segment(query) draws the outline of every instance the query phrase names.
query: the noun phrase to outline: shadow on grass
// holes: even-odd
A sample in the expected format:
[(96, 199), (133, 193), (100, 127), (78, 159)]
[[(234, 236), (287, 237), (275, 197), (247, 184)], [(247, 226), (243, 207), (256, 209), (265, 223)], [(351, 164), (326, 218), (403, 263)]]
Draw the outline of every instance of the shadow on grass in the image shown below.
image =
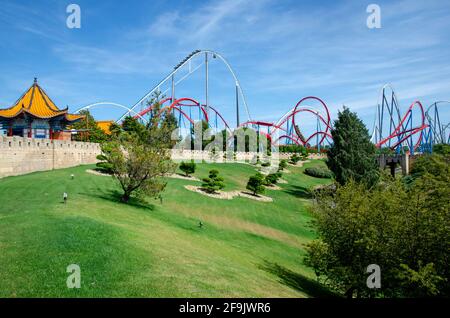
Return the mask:
[(313, 197), (310, 189), (306, 187), (296, 185), (292, 185), (283, 191), (291, 195), (295, 196), (299, 198), (310, 199)]
[(182, 229), (193, 232), (200, 233), (204, 230), (205, 225), (200, 226), (200, 220), (195, 218), (189, 218), (178, 214), (170, 213), (162, 213), (160, 209), (156, 209), (154, 205), (151, 204), (144, 200), (133, 197), (131, 197), (128, 203), (123, 203), (121, 200), (122, 193), (117, 190), (104, 190), (96, 194), (90, 193), (78, 193), (81, 195), (87, 196), (89, 197), (102, 199), (111, 202), (123, 205), (124, 206), (130, 206), (138, 208), (147, 211), (152, 211), (152, 217), (176, 227), (182, 228)]
[(340, 297), (329, 290), (325, 287), (321, 285), (316, 281), (308, 278), (298, 273), (296, 273), (286, 268), (275, 263), (264, 261), (264, 265), (260, 265), (260, 268), (272, 274), (276, 275), (283, 284), (306, 294), (312, 297), (317, 298), (335, 298)]
[(122, 194), (120, 191), (114, 190), (109, 190), (105, 192), (101, 192), (97, 194), (91, 193), (80, 193), (78, 194), (88, 196), (90, 197), (97, 198), (105, 200), (112, 202), (134, 207), (147, 210), (154, 210), (154, 205), (153, 205), (142, 199), (137, 198), (133, 197), (130, 198), (128, 203), (125, 203), (121, 201)]

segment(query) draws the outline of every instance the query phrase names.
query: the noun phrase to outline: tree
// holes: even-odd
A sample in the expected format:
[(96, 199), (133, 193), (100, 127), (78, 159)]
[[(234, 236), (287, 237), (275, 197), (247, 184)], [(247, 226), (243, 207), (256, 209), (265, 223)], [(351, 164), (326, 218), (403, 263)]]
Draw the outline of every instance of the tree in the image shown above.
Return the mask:
[(307, 153), (307, 149), (304, 146), (295, 144), (292, 144), (288, 145), (279, 145), (279, 152), (282, 153)]
[(353, 113), (349, 109), (344, 107), (344, 110), (338, 114), (338, 118), (334, 123), (334, 128), (331, 132), (333, 139), (333, 143), (328, 152), (327, 166), (334, 174), (338, 183), (343, 184), (352, 179), (358, 182), (362, 181), (370, 187), (376, 184), (379, 178), (379, 169), (376, 161), (375, 152), (375, 146), (371, 143), (368, 131), (361, 120)]
[(175, 166), (170, 159), (171, 153), (167, 143), (167, 137), (170, 133), (168, 125), (161, 125), (161, 118), (156, 118), (150, 121), (148, 125), (144, 125), (134, 118), (130, 116), (125, 118), (121, 128), (116, 128), (111, 136), (111, 141), (102, 144), (102, 149), (103, 155), (106, 160), (112, 167), (112, 174), (122, 187), (123, 193), (121, 200), (127, 203), (133, 193), (137, 196), (142, 196), (146, 195), (154, 197), (158, 196), (165, 188), (165, 184), (160, 177), (174, 171)]
[(133, 132), (139, 136), (140, 136), (144, 133), (146, 129), (145, 125), (141, 124), (138, 119), (135, 118), (131, 116), (126, 116), (128, 117), (125, 117), (122, 123), (122, 129), (127, 132)]
[(450, 145), (446, 144), (436, 144), (434, 145), (433, 146), (433, 151), (434, 153), (442, 155), (448, 157), (450, 156)]
[[(307, 265), (313, 267), (318, 277), (331, 288), (350, 297), (354, 295), (361, 297), (375, 296), (382, 297), (403, 297), (450, 296), (450, 270), (447, 264), (450, 262), (450, 209), (450, 166), (440, 166), (440, 173), (434, 174), (424, 172), (407, 187), (402, 181), (383, 176), (379, 184), (368, 189), (365, 183), (358, 183), (352, 180), (343, 185), (338, 185), (336, 191), (319, 192), (316, 196), (313, 212), (320, 239), (309, 244), (307, 248), (308, 256), (305, 260)], [(369, 289), (366, 285), (367, 274), (366, 269), (369, 264), (378, 264), (382, 271), (382, 289)]]
[(247, 127), (237, 127), (233, 132), (233, 137), (232, 135), (233, 143), (233, 151), (253, 152), (257, 152), (257, 135), (255, 131)]
[(181, 162), (179, 167), (181, 171), (183, 171), (186, 175), (187, 176), (194, 173), (196, 169), (196, 164), (193, 162)]
[(112, 136), (117, 137), (119, 136), (122, 131), (122, 127), (118, 124), (116, 122), (112, 122), (109, 128)]
[(158, 91), (153, 93), (151, 100), (147, 102), (147, 106), (153, 106), (150, 113), (150, 119), (148, 127), (153, 126), (158, 126), (162, 129), (167, 132), (163, 137), (164, 138), (163, 143), (167, 148), (172, 148), (177, 142), (177, 140), (172, 140), (172, 133), (178, 128), (178, 124), (176, 119), (174, 113), (170, 111), (166, 108), (166, 111), (162, 111), (161, 106), (161, 100), (165, 97)]
[(287, 160), (283, 159), (281, 160), (280, 160), (278, 169), (279, 171), (283, 171), (287, 166)]
[(222, 177), (218, 176), (219, 172), (219, 171), (213, 169), (209, 171), (209, 177), (207, 178), (203, 178), (202, 189), (207, 192), (210, 193), (215, 193), (219, 190), (223, 189), (225, 187), (224, 180)]
[(105, 159), (111, 166), (112, 174), (118, 181), (123, 191), (122, 202), (128, 202), (132, 194), (136, 194), (138, 197), (145, 195), (155, 197), (165, 188), (166, 183), (159, 178), (174, 170), (174, 166), (170, 159), (170, 154), (169, 150), (153, 144), (149, 144), (134, 132), (126, 132), (111, 141), (102, 144), (102, 151)]
[(84, 115), (85, 117), (71, 125), (72, 128), (79, 131), (74, 137), (75, 140), (80, 141), (88, 141), (92, 142), (99, 143), (106, 141), (109, 139), (108, 135), (101, 129), (98, 126), (94, 118), (87, 109), (79, 112), (80, 115)]
[(290, 162), (295, 165), (301, 160), (301, 157), (295, 153), (290, 157)]
[(246, 189), (252, 191), (253, 195), (261, 194), (264, 193), (265, 189), (264, 184), (265, 179), (263, 175), (259, 173), (258, 173), (255, 175), (250, 177), (247, 184)]
[(194, 123), (194, 124), (191, 128), (191, 136), (190, 140), (191, 146), (191, 150), (197, 150), (199, 149), (195, 149), (196, 145), (201, 145), (201, 150), (204, 150), (208, 144), (214, 141), (214, 137), (209, 129), (209, 123), (204, 120)]
[(431, 154), (425, 154), (419, 157), (413, 162), (412, 167), (410, 173), (410, 179), (416, 179), (421, 176), (425, 174), (430, 174), (437, 177), (437, 176), (441, 175), (444, 170), (449, 166), (450, 162), (450, 155), (445, 156), (438, 153)]
[(281, 176), (281, 173), (277, 172), (278, 173), (272, 173), (267, 175), (264, 180), (264, 185), (268, 185), (268, 186), (277, 184), (278, 180)]

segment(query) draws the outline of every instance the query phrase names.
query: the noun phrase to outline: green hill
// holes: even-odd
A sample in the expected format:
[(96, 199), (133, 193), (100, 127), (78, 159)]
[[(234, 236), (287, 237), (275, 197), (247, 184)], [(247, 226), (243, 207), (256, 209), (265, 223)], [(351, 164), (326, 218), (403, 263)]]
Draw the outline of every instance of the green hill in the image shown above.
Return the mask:
[[(162, 204), (159, 200), (150, 200), (146, 203), (134, 201), (127, 205), (118, 202), (118, 187), (112, 178), (87, 173), (88, 166), (78, 167), (0, 179), (0, 297), (299, 297), (320, 296), (328, 294), (311, 280), (314, 276), (311, 270), (302, 264), (304, 253), (303, 244), (313, 238), (315, 234), (309, 223), (311, 218), (306, 208), (309, 203), (308, 189), (315, 185), (329, 181), (312, 178), (301, 173), (302, 168), (288, 167), (291, 173), (285, 173), (282, 178), (289, 183), (279, 185), (282, 190), (266, 190), (266, 195), (272, 197), (275, 202), (267, 203), (239, 197), (229, 200), (210, 198), (185, 189), (183, 185), (200, 183), (193, 181), (169, 178)], [(244, 189), (249, 176), (255, 173), (255, 167), (243, 164), (199, 164), (195, 175), (200, 178), (206, 176), (209, 169), (216, 168), (225, 179), (226, 190)], [(81, 269), (81, 289), (68, 289), (66, 285), (68, 264), (78, 264)], [(63, 191), (68, 193), (67, 205), (62, 200)], [(324, 164), (318, 160), (304, 166)], [(205, 225), (199, 227), (199, 220)], [(70, 174), (76, 175), (72, 181)]]

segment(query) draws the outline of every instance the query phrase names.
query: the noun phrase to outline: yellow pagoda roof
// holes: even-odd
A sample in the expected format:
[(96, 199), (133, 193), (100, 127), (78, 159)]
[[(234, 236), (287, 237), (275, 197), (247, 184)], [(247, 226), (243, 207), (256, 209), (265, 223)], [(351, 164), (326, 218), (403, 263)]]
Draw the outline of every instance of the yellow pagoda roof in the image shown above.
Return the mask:
[(96, 121), (97, 126), (108, 135), (110, 135), (111, 134), (110, 127), (114, 122), (113, 120), (106, 120), (104, 121)]
[(9, 118), (13, 118), (23, 113), (27, 113), (35, 117), (43, 119), (49, 119), (57, 116), (64, 115), (65, 119), (70, 122), (75, 121), (84, 117), (83, 115), (68, 114), (68, 108), (63, 109), (59, 109), (38, 84), (36, 78), (33, 84), (15, 103), (12, 107), (5, 109), (0, 109), (0, 117)]

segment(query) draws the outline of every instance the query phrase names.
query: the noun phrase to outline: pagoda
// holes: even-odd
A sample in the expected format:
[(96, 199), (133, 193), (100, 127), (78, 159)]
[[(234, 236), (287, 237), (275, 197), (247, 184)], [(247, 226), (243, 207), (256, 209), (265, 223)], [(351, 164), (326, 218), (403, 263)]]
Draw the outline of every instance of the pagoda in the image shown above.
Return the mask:
[(69, 125), (85, 117), (68, 113), (68, 108), (63, 109), (59, 109), (38, 84), (36, 77), (33, 84), (15, 103), (12, 107), (5, 109), (0, 109), (0, 135), (17, 136), (32, 138), (63, 139), (70, 139), (70, 132), (65, 131)]

